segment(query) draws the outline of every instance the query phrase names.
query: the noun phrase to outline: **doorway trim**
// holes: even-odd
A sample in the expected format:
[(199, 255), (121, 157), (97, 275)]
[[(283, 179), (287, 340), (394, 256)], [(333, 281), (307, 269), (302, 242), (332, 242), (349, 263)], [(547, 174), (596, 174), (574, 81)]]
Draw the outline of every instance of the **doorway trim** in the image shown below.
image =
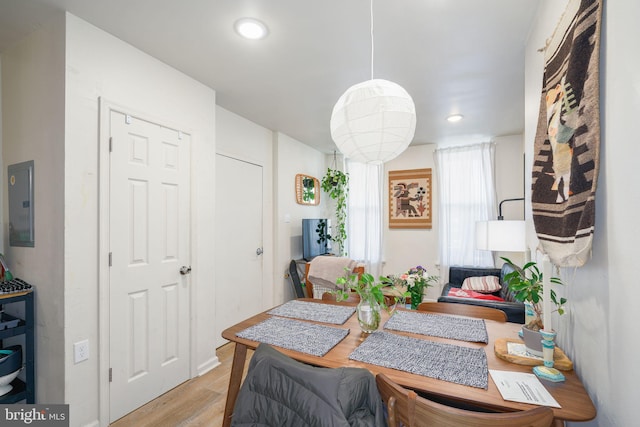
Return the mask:
[[(109, 147), (110, 121), (110, 115), (112, 111), (130, 115), (140, 119), (189, 133), (192, 136), (189, 155), (190, 159), (190, 171), (189, 175), (190, 185), (190, 217), (189, 243), (191, 262), (197, 258), (194, 232), (196, 215), (194, 204), (193, 132), (186, 126), (181, 126), (168, 119), (155, 117), (132, 108), (126, 107), (100, 97), (98, 101), (99, 124), (98, 147), (98, 329), (98, 343), (99, 365), (98, 379), (99, 405), (98, 412), (100, 426), (106, 426), (110, 425), (110, 383), (109, 379), (110, 357), (111, 351), (109, 338), (110, 334), (109, 258), (110, 218), (109, 212), (110, 202), (109, 192), (110, 182), (110, 151)], [(189, 312), (189, 379), (198, 376), (197, 357), (197, 339), (195, 326), (197, 293), (198, 287), (197, 275), (191, 275), (190, 280)]]

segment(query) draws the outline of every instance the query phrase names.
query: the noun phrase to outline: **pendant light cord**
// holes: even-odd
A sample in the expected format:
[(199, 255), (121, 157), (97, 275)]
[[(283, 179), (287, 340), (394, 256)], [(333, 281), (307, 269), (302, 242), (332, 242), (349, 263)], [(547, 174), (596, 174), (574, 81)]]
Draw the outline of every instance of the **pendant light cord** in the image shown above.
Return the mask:
[(373, 0), (370, 0), (370, 27), (371, 49), (371, 80), (373, 80), (374, 71), (373, 67), (374, 61), (374, 33), (373, 12)]

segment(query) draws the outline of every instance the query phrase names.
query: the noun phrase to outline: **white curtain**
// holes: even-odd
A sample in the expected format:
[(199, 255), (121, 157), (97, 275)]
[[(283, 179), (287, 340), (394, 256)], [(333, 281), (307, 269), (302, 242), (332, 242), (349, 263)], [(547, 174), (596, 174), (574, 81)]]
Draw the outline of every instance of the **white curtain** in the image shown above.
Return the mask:
[(493, 252), (477, 250), (475, 243), (475, 228), (476, 222), (496, 219), (496, 201), (494, 177), (494, 156), (495, 148), (493, 143), (484, 143), (475, 145), (437, 149), (435, 153), (435, 160), (437, 171), (439, 195), (439, 242), (441, 270), (448, 272), (449, 266), (455, 265), (485, 267), (494, 267)]
[(347, 227), (347, 253), (350, 258), (364, 263), (366, 272), (370, 273), (377, 279), (382, 272), (382, 243), (383, 175), (382, 165), (371, 165), (346, 160), (346, 168), (349, 176), (348, 216)]

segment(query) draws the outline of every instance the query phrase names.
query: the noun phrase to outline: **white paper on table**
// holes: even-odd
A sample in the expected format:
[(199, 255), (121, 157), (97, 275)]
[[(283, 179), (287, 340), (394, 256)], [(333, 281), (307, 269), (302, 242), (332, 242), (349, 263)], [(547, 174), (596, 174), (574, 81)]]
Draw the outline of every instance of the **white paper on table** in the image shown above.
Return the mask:
[(558, 408), (562, 408), (534, 374), (518, 372), (494, 370), (489, 370), (493, 380), (502, 395), (503, 399), (516, 402), (527, 403)]
[(537, 360), (543, 360), (543, 357), (537, 356), (530, 353), (526, 351), (526, 347), (524, 343), (511, 342), (507, 342), (507, 353), (510, 355), (514, 355), (522, 357), (525, 357)]

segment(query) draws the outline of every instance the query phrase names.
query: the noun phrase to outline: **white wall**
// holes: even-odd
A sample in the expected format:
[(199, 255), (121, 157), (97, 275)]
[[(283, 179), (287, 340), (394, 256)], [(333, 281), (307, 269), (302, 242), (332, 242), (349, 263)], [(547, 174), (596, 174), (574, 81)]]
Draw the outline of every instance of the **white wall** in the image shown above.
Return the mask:
[(281, 133), (275, 133), (274, 157), (276, 162), (275, 187), (276, 191), (275, 195), (276, 205), (274, 223), (276, 259), (274, 265), (274, 281), (273, 304), (280, 304), (295, 297), (289, 278), (285, 276), (291, 260), (302, 258), (302, 218), (322, 218), (329, 217), (333, 210), (332, 201), (325, 192), (321, 192), (319, 205), (315, 206), (301, 205), (296, 202), (295, 189), (295, 176), (299, 173), (315, 177), (321, 182), (327, 168), (325, 155), (317, 150)]
[[(3, 197), (3, 234), (8, 236), (8, 220), (6, 172), (8, 165), (34, 159), (34, 195), (35, 247), (29, 248), (8, 246), (8, 237), (3, 251), (14, 274), (32, 284), (35, 289), (36, 327), (36, 373), (39, 378), (36, 385), (36, 398), (38, 402), (65, 403), (65, 340), (64, 235), (64, 158), (65, 154), (64, 113), (65, 39), (64, 30), (64, 15), (60, 14), (55, 18), (2, 55), (2, 99), (3, 123), (2, 154), (4, 162), (0, 179)], [(96, 284), (94, 275), (88, 283)]]
[[(503, 200), (507, 199), (524, 197), (525, 192), (524, 185), (524, 146), (523, 135), (509, 135), (492, 139), (496, 146), (495, 157), (496, 202), (498, 203)], [(524, 220), (524, 201), (510, 201), (503, 204), (502, 214), (505, 220)]]
[(273, 243), (274, 239), (273, 220), (274, 205), (273, 188), (273, 132), (221, 107), (216, 106), (216, 152), (220, 154), (258, 165), (263, 166), (263, 187), (262, 191), (263, 203), (263, 290), (264, 297), (262, 303), (265, 310), (274, 305), (272, 296), (274, 284), (273, 275), (273, 267), (276, 254)]
[[(495, 165), (496, 199), (497, 204), (506, 199), (519, 198), (524, 197), (525, 193), (524, 183), (525, 179), (524, 172), (524, 142), (523, 135), (511, 135), (509, 136), (497, 137), (493, 140), (496, 146), (495, 155)], [(525, 201), (509, 201), (502, 204), (502, 214), (505, 220), (525, 220)], [(501, 267), (504, 262), (500, 257), (507, 257), (515, 263), (519, 265), (523, 265), (525, 260), (524, 254), (519, 252), (494, 252), (494, 262), (497, 267)]]
[(261, 165), (265, 168), (263, 193), (264, 201), (264, 279), (264, 309), (280, 304), (295, 297), (288, 276), (288, 268), (290, 260), (302, 258), (301, 222), (303, 218), (327, 217), (333, 208), (325, 192), (320, 195), (321, 204), (317, 206), (297, 205), (295, 195), (295, 176), (300, 173), (315, 177), (321, 180), (326, 170), (326, 155), (284, 134), (271, 131), (221, 107), (217, 107), (216, 120), (216, 152), (256, 164)]
[[(640, 209), (640, 199), (634, 174), (640, 151), (634, 124), (640, 114), (640, 57), (637, 53), (637, 42), (640, 38), (640, 29), (635, 22), (640, 14), (640, 2), (605, 2), (601, 40), (600, 75), (601, 148), (600, 167), (596, 200), (596, 219), (592, 258), (585, 266), (575, 269), (563, 269), (562, 276), (567, 285), (558, 291), (568, 298), (568, 314), (553, 319), (557, 330), (559, 344), (573, 361), (576, 370), (596, 406), (598, 414), (594, 421), (574, 425), (587, 426), (629, 426), (637, 424), (637, 386), (640, 382), (640, 367), (637, 362), (637, 355), (640, 351), (640, 342), (636, 339), (637, 275), (636, 259), (638, 235), (637, 213)], [(542, 54), (537, 52), (551, 34), (564, 9), (566, 1), (544, 0), (540, 5), (536, 22), (527, 45), (525, 84), (526, 105), (525, 149), (529, 160), (533, 154), (533, 140), (536, 127), (544, 62)], [(527, 165), (528, 183), (530, 184), (531, 165)], [(531, 217), (530, 205), (526, 216)]]
[[(438, 219), (437, 210), (438, 202), (437, 179), (433, 154), (436, 148), (435, 144), (424, 144), (410, 147), (397, 157), (384, 164), (383, 193), (383, 243), (384, 251), (383, 258), (384, 262), (382, 271), (382, 275), (399, 274), (419, 265), (425, 267), (430, 274), (441, 275), (439, 268), (438, 239)], [(389, 171), (419, 169), (432, 168), (432, 229), (389, 229)], [(427, 290), (427, 298), (435, 300), (440, 293), (440, 288), (432, 287)]]
[[(65, 391), (65, 401), (71, 405), (71, 426), (95, 423), (99, 416), (99, 396), (104, 396), (105, 389), (100, 389), (98, 379), (105, 372), (99, 372), (99, 356), (104, 349), (99, 347), (98, 313), (107, 308), (107, 301), (99, 301), (98, 274), (103, 265), (98, 262), (98, 176), (99, 97), (164, 123), (175, 124), (192, 135), (192, 225), (196, 228), (192, 236), (192, 267), (191, 288), (198, 295), (192, 306), (195, 352), (192, 358), (192, 376), (217, 364), (212, 324), (215, 318), (210, 308), (215, 302), (212, 282), (214, 252), (213, 239), (213, 197), (209, 194), (214, 185), (215, 139), (215, 92), (155, 59), (72, 15), (67, 14), (66, 45), (66, 91), (64, 163), (65, 167), (64, 186), (65, 221), (64, 226), (64, 304), (65, 326), (64, 351), (65, 381), (51, 386)], [(91, 359), (79, 364), (73, 364), (73, 343), (82, 339), (89, 339)], [(44, 379), (57, 373), (42, 370), (39, 365), (38, 373)], [(104, 426), (109, 421), (103, 417), (100, 421)], [(48, 354), (61, 359), (62, 354)]]

